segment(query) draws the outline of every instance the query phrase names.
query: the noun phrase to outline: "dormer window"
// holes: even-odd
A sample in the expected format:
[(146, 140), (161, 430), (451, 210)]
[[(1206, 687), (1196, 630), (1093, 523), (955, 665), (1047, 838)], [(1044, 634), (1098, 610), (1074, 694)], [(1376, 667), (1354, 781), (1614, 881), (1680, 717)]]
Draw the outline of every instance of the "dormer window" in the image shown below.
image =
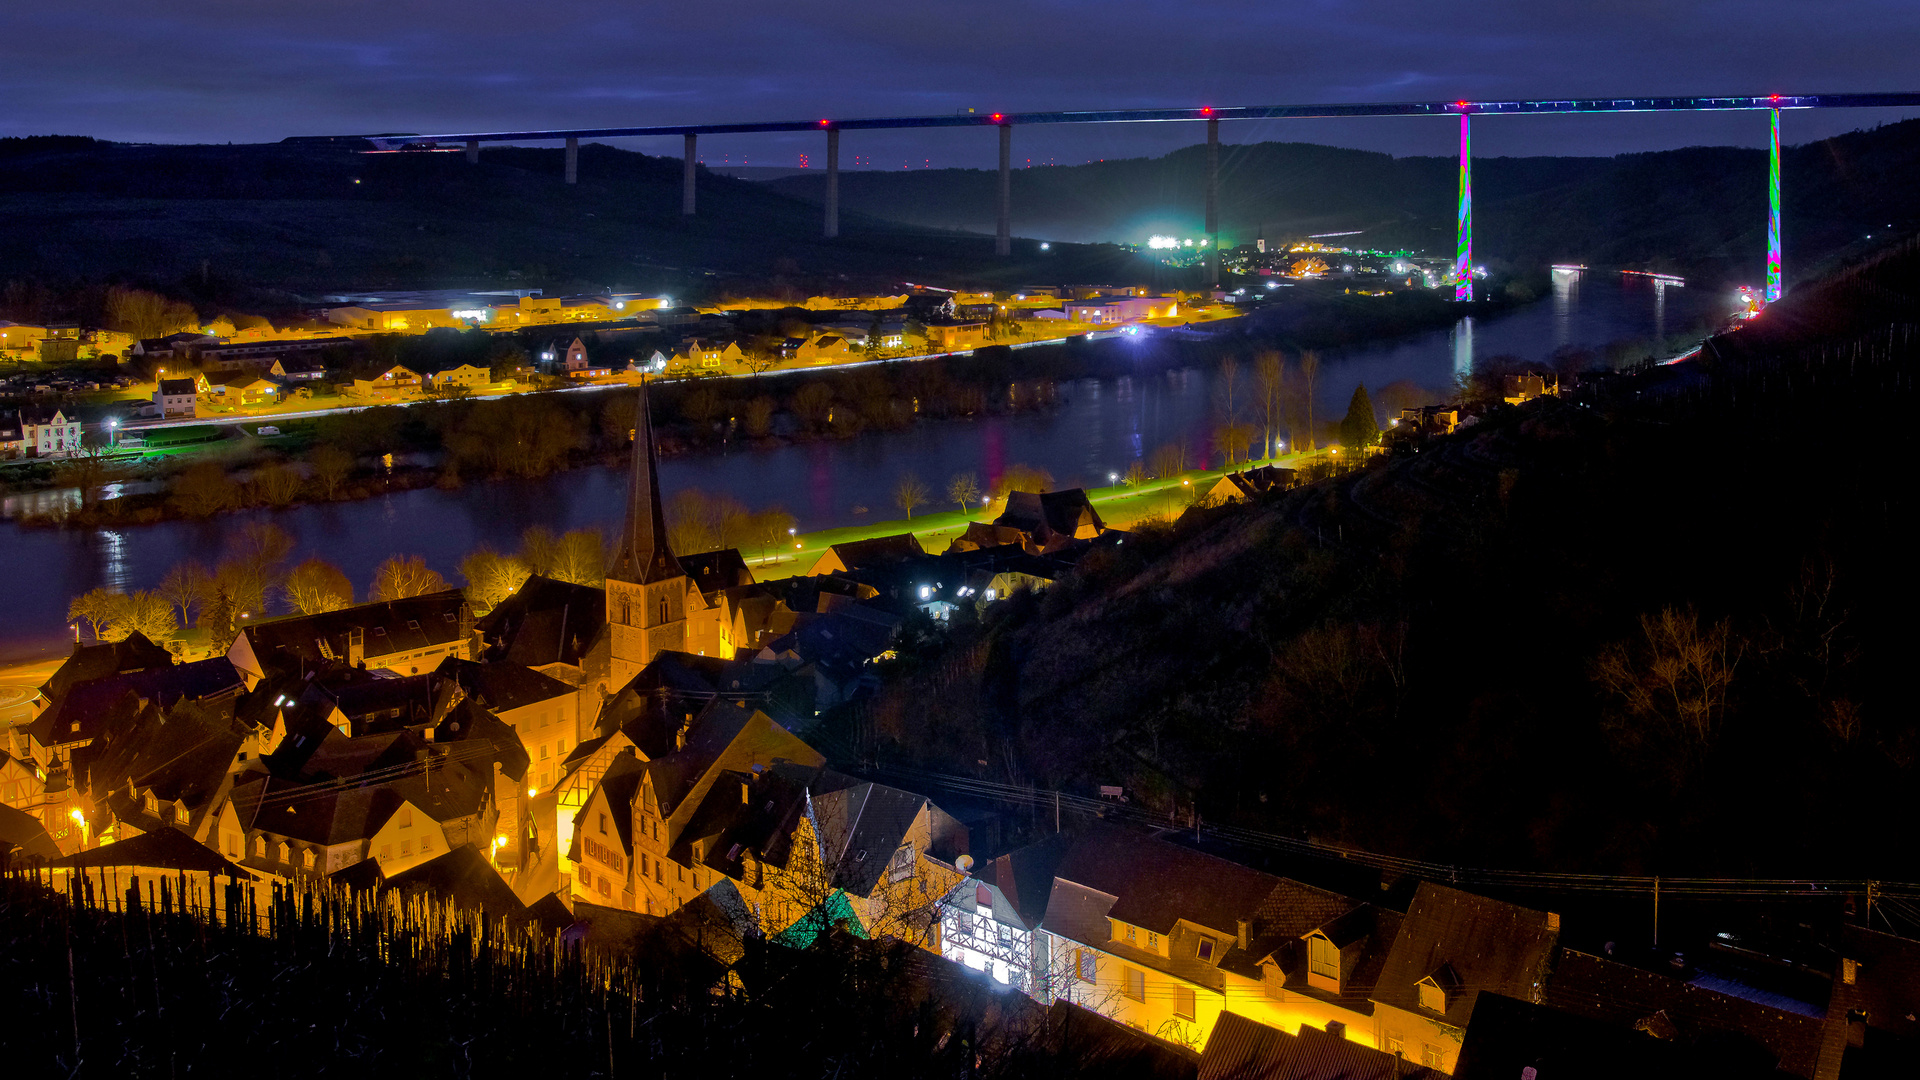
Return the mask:
[(1216, 943), (1212, 938), (1201, 937), (1196, 943), (1195, 954), (1196, 958), (1204, 962), (1212, 963), (1215, 957)]
[(1325, 934), (1316, 933), (1307, 937), (1307, 977), (1310, 986), (1334, 993), (1341, 993), (1341, 952)]
[(1443, 963), (1438, 969), (1416, 983), (1417, 1000), (1421, 1008), (1443, 1015), (1447, 1010), (1453, 993), (1459, 988), (1460, 982), (1450, 965)]
[(1429, 980), (1424, 980), (1417, 984), (1419, 1003), (1421, 1007), (1435, 1012), (1442, 1013), (1446, 1012), (1446, 996), (1444, 990)]

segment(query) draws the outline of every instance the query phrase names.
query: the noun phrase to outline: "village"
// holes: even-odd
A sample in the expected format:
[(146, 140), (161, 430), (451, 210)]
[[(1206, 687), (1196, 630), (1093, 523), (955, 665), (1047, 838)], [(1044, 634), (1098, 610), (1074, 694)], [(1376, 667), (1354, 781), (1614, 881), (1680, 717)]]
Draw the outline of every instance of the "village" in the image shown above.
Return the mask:
[[(737, 549), (677, 555), (669, 543), (643, 381), (621, 532), (602, 588), (530, 575), (488, 609), (457, 588), (245, 624), (223, 653), (190, 662), (136, 632), (78, 645), (20, 709), (0, 762), (0, 836), (58, 889), (121, 906), (152, 903), (155, 884), (182, 906), (270, 911), (287, 888), (433, 897), (507, 921), (603, 935), (639, 921), (709, 958), (720, 981), (746, 944), (801, 950), (832, 934), (899, 942), (1052, 1016), (1083, 1015), (1101, 1044), (1178, 1076), (1215, 1076), (1304, 1055), (1331, 1055), (1360, 1077), (1451, 1074), (1477, 1043), (1498, 1050), (1545, 1023), (1603, 1045), (1650, 1033), (1679, 1060), (1711, 1045), (1809, 1080), (1830, 1075), (1861, 1026), (1918, 1006), (1901, 974), (1920, 962), (1914, 943), (1849, 924), (1836, 955), (1782, 959), (1757, 946), (1690, 960), (1670, 977), (1612, 956), (1615, 930), (1414, 873), (1274, 874), (1180, 841), (1183, 822), (1143, 822), (1119, 789), (1053, 806), (1036, 835), (1016, 835), (992, 805), (936, 778), (865, 776), (844, 749), (883, 664), (956, 614), (1043, 593), (1080, 561), (1119, 553), (1132, 535), (1105, 522), (1084, 491), (1009, 492), (991, 520), (972, 522), (937, 554), (908, 533), (830, 545), (802, 575), (762, 579)], [(1293, 471), (1266, 466), (1222, 477), (1214, 502), (1292, 486)]]

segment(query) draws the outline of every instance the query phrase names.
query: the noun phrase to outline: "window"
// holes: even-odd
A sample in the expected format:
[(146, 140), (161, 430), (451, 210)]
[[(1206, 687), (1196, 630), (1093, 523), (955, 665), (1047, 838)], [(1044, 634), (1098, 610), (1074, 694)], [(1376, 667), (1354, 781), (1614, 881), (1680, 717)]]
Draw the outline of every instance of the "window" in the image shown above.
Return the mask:
[(1391, 1054), (1400, 1055), (1404, 1054), (1404, 1037), (1402, 1032), (1389, 1030), (1385, 1034), (1385, 1051)]
[(1138, 1002), (1145, 1003), (1145, 974), (1142, 970), (1128, 967), (1123, 969), (1123, 992), (1126, 997)]
[(412, 812), (411, 807), (403, 806), (398, 814), (398, 827), (404, 829), (412, 827)]
[(412, 840), (404, 837), (401, 841), (401, 853), (403, 857), (411, 856), (412, 852)]
[(653, 865), (654, 871), (654, 877), (656, 884), (664, 884), (663, 871), (662, 865), (659, 860), (655, 860)]
[(420, 849), (422, 853), (432, 850), (433, 845), (431, 832), (421, 837), (420, 844)]
[(976, 887), (976, 906), (991, 911), (993, 904), (993, 892), (989, 887), (982, 885)]
[(1431, 980), (1424, 980), (1417, 984), (1419, 1006), (1438, 1013), (1446, 1012), (1447, 1004), (1445, 991)]
[(301, 865), (307, 869), (312, 869), (314, 865), (314, 851), (311, 849), (302, 850), (301, 857)]
[(1146, 948), (1155, 952), (1159, 952), (1159, 939), (1157, 933), (1152, 932), (1148, 932)]
[(1422, 1064), (1430, 1068), (1443, 1070), (1445, 1060), (1443, 1051), (1440, 1046), (1430, 1043), (1424, 1043), (1422, 1054)]
[(1195, 957), (1204, 962), (1213, 962), (1215, 951), (1215, 942), (1210, 938), (1203, 937), (1196, 942)]
[(640, 856), (640, 870), (643, 877), (649, 875), (649, 862), (648, 857), (644, 852)]
[(392, 856), (392, 844), (383, 844), (379, 851), (378, 859), (382, 861), (390, 860)]
[(1123, 938), (1127, 943), (1133, 944), (1137, 943), (1137, 929), (1130, 925), (1126, 925), (1123, 931)]
[(605, 835), (608, 831), (607, 815), (604, 812), (597, 815), (598, 821), (598, 830), (600, 834)]
[(1088, 983), (1094, 983), (1096, 979), (1096, 953), (1092, 950), (1085, 948), (1077, 950), (1076, 976), (1079, 980)]
[(1181, 1019), (1191, 1020), (1195, 1019), (1196, 1014), (1194, 990), (1188, 987), (1176, 986), (1174, 992), (1174, 1014)]
[(889, 880), (896, 883), (912, 877), (914, 870), (915, 851), (913, 843), (909, 842), (895, 852), (889, 866)]
[(1328, 938), (1317, 934), (1308, 938), (1308, 968), (1310, 977), (1333, 980), (1337, 991), (1337, 982), (1340, 976), (1340, 960), (1339, 951)]

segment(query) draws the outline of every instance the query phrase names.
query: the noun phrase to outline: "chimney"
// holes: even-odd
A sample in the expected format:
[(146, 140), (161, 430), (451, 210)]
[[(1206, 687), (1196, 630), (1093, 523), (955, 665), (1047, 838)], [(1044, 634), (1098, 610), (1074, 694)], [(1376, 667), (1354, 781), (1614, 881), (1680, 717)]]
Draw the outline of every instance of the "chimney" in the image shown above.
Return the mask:
[(1546, 913), (1546, 924), (1549, 931), (1556, 934), (1560, 931), (1561, 925), (1561, 917), (1558, 913), (1552, 912)]
[(1240, 949), (1245, 951), (1250, 949), (1251, 926), (1250, 920), (1242, 919), (1237, 921), (1237, 942)]

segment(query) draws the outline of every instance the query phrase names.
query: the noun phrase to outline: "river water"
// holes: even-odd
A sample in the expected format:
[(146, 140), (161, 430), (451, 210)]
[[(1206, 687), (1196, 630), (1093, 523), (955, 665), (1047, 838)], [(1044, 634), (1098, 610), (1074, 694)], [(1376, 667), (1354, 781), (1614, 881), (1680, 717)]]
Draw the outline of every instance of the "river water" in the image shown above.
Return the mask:
[[(1167, 442), (1183, 442), (1195, 467), (1217, 460), (1211, 437), (1218, 420), (1212, 373), (1185, 368), (1137, 377), (1082, 380), (1064, 388), (1062, 406), (1049, 414), (924, 423), (905, 431), (823, 442), (667, 459), (659, 464), (666, 494), (690, 487), (730, 495), (754, 510), (778, 504), (796, 516), (803, 531), (896, 517), (890, 494), (901, 473), (912, 470), (940, 496), (950, 475), (972, 470), (986, 486), (1013, 463), (1044, 468), (1063, 486), (1100, 484)], [(1443, 401), (1455, 375), (1502, 354), (1538, 362), (1563, 345), (1599, 349), (1619, 341), (1647, 341), (1732, 312), (1733, 298), (1712, 290), (1659, 287), (1647, 279), (1557, 273), (1552, 296), (1492, 319), (1463, 319), (1454, 328), (1324, 355), (1315, 393), (1317, 419), (1338, 419), (1358, 382), (1374, 390), (1402, 380), (1429, 390), (1431, 401)], [(419, 554), (454, 583), (459, 559), (482, 543), (513, 551), (524, 528), (541, 523), (557, 532), (587, 526), (617, 529), (623, 512), (621, 470), (591, 466), (532, 481), (476, 483), (455, 491), (421, 489), (361, 501), (252, 512), (281, 526), (296, 538), (295, 560), (316, 554), (342, 567), (363, 594), (375, 565), (394, 553)], [(172, 522), (118, 530), (66, 531), (23, 528), (0, 520), (6, 619), (0, 623), (0, 662), (55, 655), (69, 647), (73, 633), (65, 618), (70, 598), (95, 587), (152, 588), (170, 566), (187, 558), (216, 562), (225, 538), (246, 515), (229, 515), (210, 522)], [(42, 492), (6, 499), (0, 513), (9, 519), (74, 493)], [(1151, 340), (1122, 346), (1154, 350)]]

